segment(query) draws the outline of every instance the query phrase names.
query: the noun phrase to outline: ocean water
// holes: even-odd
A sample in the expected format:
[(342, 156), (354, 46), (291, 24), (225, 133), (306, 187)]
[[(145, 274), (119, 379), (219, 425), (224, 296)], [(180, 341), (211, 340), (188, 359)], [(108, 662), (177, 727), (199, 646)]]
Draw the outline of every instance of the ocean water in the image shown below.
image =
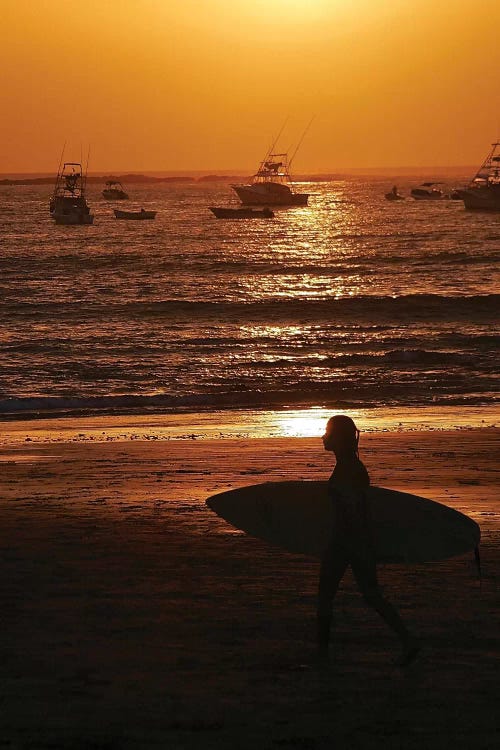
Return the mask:
[[(217, 221), (207, 206), (237, 204), (229, 185), (217, 183), (125, 185), (132, 198), (124, 206), (157, 209), (155, 222), (116, 222), (111, 204), (100, 197), (100, 186), (90, 186), (88, 198), (96, 220), (91, 227), (57, 227), (47, 212), (51, 185), (0, 187), (0, 419), (75, 414), (173, 413), (228, 410), (339, 409), (366, 410), (391, 409), (403, 415), (421, 409), (487, 412), (495, 402), (498, 386), (500, 216), (466, 212), (459, 201), (389, 203), (383, 198), (392, 183), (378, 179), (354, 179), (301, 185), (311, 195), (309, 207), (277, 210), (274, 220)], [(408, 194), (410, 184), (399, 183), (400, 190)]]

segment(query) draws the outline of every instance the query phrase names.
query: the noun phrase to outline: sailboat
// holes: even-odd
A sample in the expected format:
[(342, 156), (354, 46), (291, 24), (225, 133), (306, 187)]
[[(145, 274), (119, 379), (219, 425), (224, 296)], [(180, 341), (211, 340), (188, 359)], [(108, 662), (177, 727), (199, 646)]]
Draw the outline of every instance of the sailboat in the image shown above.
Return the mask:
[(465, 208), (471, 210), (500, 211), (500, 141), (496, 141), (492, 146), (487, 156), (476, 174), (466, 188), (457, 191), (459, 196), (464, 202)]
[(85, 196), (87, 175), (83, 173), (81, 162), (65, 162), (58, 170), (53, 194), (50, 201), (50, 213), (56, 224), (67, 225), (89, 225), (93, 223), (94, 216), (90, 212)]
[(287, 152), (277, 153), (274, 150), (282, 131), (283, 127), (259, 166), (258, 170), (252, 177), (249, 184), (235, 184), (231, 186), (238, 196), (243, 205), (284, 206), (306, 206), (310, 194), (295, 192), (290, 172), (290, 166), (301, 144), (304, 137), (312, 122), (312, 119), (303, 134), (291, 158), (289, 158)]

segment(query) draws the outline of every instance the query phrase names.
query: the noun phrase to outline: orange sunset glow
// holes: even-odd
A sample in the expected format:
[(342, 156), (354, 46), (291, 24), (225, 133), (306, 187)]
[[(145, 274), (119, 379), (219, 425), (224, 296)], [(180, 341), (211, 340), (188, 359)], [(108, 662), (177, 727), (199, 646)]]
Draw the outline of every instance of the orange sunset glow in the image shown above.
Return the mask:
[(500, 88), (499, 1), (431, 0), (252, 0), (123, 0), (119, 3), (97, 0), (74, 5), (58, 0), (1, 0), (3, 37), (0, 53), (3, 74), (0, 173), (54, 171), (64, 142), (69, 150), (91, 147), (90, 170), (251, 170), (287, 117), (282, 147), (294, 146), (311, 118), (315, 118), (294, 165), (294, 172), (322, 172), (353, 168), (478, 164), (486, 147), (500, 132)]

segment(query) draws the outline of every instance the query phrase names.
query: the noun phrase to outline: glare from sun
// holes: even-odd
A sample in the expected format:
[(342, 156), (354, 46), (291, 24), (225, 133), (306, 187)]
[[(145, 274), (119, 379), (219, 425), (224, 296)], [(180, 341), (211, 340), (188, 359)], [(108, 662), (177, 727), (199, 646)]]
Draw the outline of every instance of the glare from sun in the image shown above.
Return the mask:
[(288, 437), (316, 437), (320, 438), (324, 433), (327, 420), (329, 415), (324, 409), (319, 408), (305, 411), (299, 411), (279, 418), (278, 423), (281, 434)]

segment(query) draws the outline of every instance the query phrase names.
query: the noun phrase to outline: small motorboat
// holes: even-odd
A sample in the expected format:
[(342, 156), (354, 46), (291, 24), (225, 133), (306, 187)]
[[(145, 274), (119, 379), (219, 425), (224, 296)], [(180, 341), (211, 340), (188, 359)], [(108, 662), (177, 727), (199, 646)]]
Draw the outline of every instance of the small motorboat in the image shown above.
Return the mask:
[(150, 220), (155, 219), (156, 215), (156, 211), (148, 211), (143, 208), (139, 211), (125, 211), (117, 209), (114, 209), (114, 214), (116, 219), (131, 220)]
[(403, 195), (398, 192), (397, 187), (395, 184), (390, 192), (385, 194), (385, 196), (386, 200), (393, 201), (398, 201), (406, 199)]
[(443, 191), (433, 186), (441, 184), (436, 182), (425, 182), (419, 187), (411, 190), (411, 195), (414, 199), (419, 200), (440, 200), (445, 197)]
[(124, 190), (122, 184), (118, 181), (107, 181), (104, 189), (102, 192), (103, 197), (108, 200), (126, 200), (130, 197), (128, 195)]
[(274, 218), (274, 213), (270, 208), (266, 207), (261, 210), (249, 208), (237, 208), (215, 207), (209, 207), (209, 209), (218, 219), (243, 219), (266, 218)]

